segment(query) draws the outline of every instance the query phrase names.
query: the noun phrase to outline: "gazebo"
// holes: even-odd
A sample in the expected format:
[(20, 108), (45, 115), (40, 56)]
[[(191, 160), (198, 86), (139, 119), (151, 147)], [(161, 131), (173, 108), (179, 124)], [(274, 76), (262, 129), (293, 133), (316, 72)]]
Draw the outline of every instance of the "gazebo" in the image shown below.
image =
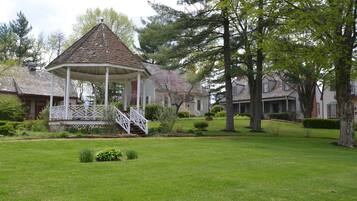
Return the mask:
[[(53, 106), (52, 94), (50, 100), (50, 119), (49, 126), (53, 128), (67, 126), (97, 126), (109, 124), (108, 115), (129, 134), (131, 133), (131, 127), (138, 127), (143, 133), (148, 134), (148, 121), (144, 116), (140, 106), (140, 93), (141, 80), (146, 79), (150, 74), (143, 65), (138, 57), (132, 53), (118, 37), (101, 21), (82, 37), (45, 67), (47, 71), (59, 77), (65, 78), (65, 90), (63, 105)], [(70, 104), (69, 98), (71, 79), (85, 81), (103, 82), (105, 85), (104, 105), (76, 105)], [(108, 103), (108, 86), (109, 82), (124, 83), (124, 94), (123, 98), (124, 106), (124, 111), (121, 111)], [(137, 81), (136, 107), (132, 107), (128, 111), (127, 89), (126, 85), (134, 80)]]

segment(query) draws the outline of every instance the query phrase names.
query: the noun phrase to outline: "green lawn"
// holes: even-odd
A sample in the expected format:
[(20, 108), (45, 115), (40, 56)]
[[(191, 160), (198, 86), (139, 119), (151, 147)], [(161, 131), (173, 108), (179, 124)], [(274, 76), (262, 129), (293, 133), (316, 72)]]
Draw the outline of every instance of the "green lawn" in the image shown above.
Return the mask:
[[(149, 138), (90, 140), (34, 140), (30, 141), (0, 140), (0, 200), (59, 200), (63, 201), (78, 200), (126, 200), (130, 201), (141, 200), (200, 200), (204, 201), (215, 200), (305, 200), (310, 201), (325, 200), (357, 200), (357, 150), (339, 147), (329, 144), (335, 141), (338, 132), (334, 130), (310, 130), (310, 138), (303, 137), (305, 130), (298, 124), (264, 121), (265, 133), (254, 134), (243, 128), (249, 122), (246, 120), (236, 120), (238, 133), (229, 133), (234, 136), (175, 138)], [(133, 149), (139, 152), (139, 160), (115, 162), (97, 162), (85, 164), (77, 162), (79, 151), (83, 148), (90, 148), (96, 151), (114, 146), (123, 150)], [(210, 122), (210, 130), (204, 134), (211, 135), (223, 135), (224, 119)], [(191, 129), (193, 120), (179, 120), (176, 126), (185, 129)]]

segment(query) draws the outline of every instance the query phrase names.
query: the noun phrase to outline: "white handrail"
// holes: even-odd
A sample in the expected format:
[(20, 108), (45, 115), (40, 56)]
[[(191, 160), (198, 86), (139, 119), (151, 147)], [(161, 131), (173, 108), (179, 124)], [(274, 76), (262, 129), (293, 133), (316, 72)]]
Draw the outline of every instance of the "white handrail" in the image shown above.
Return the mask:
[(145, 132), (145, 134), (148, 134), (148, 120), (135, 109), (134, 108), (130, 108), (130, 120), (136, 124), (139, 128)]
[(129, 118), (123, 113), (120, 110), (113, 106), (115, 111), (115, 120), (129, 135), (130, 133), (130, 123), (131, 123)]

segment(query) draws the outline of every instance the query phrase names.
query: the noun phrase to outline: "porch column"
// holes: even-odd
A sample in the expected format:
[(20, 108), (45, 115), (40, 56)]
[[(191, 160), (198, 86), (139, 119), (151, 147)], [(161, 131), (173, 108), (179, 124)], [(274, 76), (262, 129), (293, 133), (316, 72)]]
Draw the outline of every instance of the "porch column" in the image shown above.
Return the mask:
[(128, 89), (127, 91), (128, 84), (128, 81), (126, 80), (125, 79), (124, 84), (123, 96), (124, 106), (124, 111), (127, 111), (127, 93)]
[(108, 108), (108, 92), (109, 76), (109, 67), (106, 67), (105, 70), (105, 101), (104, 103), (106, 111)]
[(241, 104), (242, 103), (238, 102), (238, 112), (240, 115), (241, 111)]
[(67, 67), (66, 85), (65, 96), (65, 119), (68, 119), (68, 115), (69, 103), (69, 96), (70, 92), (69, 94), (70, 88), (70, 67)]
[(264, 107), (265, 103), (264, 105), (264, 100), (262, 100), (262, 113), (264, 117), (265, 109)]
[(141, 79), (141, 75), (139, 72), (137, 75), (137, 106), (136, 106), (138, 110), (140, 106), (140, 87)]
[(51, 72), (51, 77), (50, 92), (50, 96), (49, 111), (49, 118), (51, 121), (51, 115), (53, 103), (53, 82), (54, 80), (53, 75)]
[(145, 84), (145, 80), (143, 80), (143, 103), (142, 101), (143, 105), (143, 110), (145, 113), (146, 99), (146, 95)]
[(288, 110), (289, 108), (289, 104), (288, 106), (289, 102), (288, 104), (288, 98), (286, 96), (286, 112), (290, 112)]

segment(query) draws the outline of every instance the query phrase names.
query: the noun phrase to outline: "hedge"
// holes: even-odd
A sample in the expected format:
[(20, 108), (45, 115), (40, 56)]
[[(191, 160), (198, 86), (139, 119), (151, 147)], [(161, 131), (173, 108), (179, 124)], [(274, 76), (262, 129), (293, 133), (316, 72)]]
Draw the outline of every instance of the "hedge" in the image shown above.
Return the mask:
[(219, 112), (224, 111), (224, 106), (220, 105), (216, 105), (212, 106), (212, 107), (210, 111), (211, 113), (215, 114)]
[(190, 117), (190, 113), (186, 111), (182, 111), (184, 112), (178, 112), (177, 116), (180, 118), (186, 118)]
[(153, 121), (157, 120), (157, 115), (159, 111), (163, 108), (161, 105), (155, 104), (149, 104), (151, 105), (146, 105), (145, 110), (145, 118), (149, 120)]
[(339, 129), (340, 127), (340, 121), (337, 119), (325, 119), (309, 118), (305, 118), (303, 121), (303, 126), (306, 128), (317, 128), (334, 129)]
[(283, 120), (294, 121), (296, 120), (296, 116), (295, 113), (288, 113), (284, 112), (286, 113), (272, 113), (268, 114), (268, 117), (271, 119), (279, 119)]

